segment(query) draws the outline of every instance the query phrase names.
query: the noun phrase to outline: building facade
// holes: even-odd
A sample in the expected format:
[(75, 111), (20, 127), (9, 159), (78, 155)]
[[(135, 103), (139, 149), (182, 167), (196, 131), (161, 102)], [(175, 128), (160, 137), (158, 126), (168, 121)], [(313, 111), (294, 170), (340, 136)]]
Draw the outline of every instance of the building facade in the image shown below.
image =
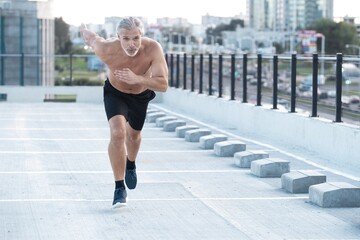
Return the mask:
[(43, 1), (13, 0), (0, 0), (0, 85), (54, 85), (54, 19), (52, 15), (52, 8), (53, 0)]
[(279, 31), (284, 31), (288, 32), (303, 29), (310, 24), (319, 19), (324, 18), (333, 19), (333, 0), (247, 0), (247, 26), (258, 31), (270, 30)]
[(246, 23), (247, 27), (251, 28), (258, 31), (267, 30), (272, 30), (275, 28), (276, 14), (276, 0), (247, 0), (247, 16)]

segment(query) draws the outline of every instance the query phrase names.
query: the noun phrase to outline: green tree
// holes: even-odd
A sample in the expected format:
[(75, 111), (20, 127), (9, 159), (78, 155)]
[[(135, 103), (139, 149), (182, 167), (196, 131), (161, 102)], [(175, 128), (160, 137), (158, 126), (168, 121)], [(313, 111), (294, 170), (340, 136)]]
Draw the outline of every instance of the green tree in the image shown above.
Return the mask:
[(72, 49), (72, 43), (70, 39), (69, 30), (69, 26), (67, 23), (63, 21), (62, 17), (58, 18), (55, 18), (55, 53), (58, 54), (67, 54), (71, 53)]
[[(335, 54), (341, 52), (346, 52), (350, 51), (346, 48), (346, 44), (352, 44), (357, 45), (360, 43), (359, 38), (357, 34), (356, 27), (350, 23), (342, 22), (337, 23), (330, 19), (320, 19), (309, 26), (308, 29), (318, 31), (316, 32), (322, 33), (325, 37), (325, 50), (326, 54)], [(321, 46), (321, 39), (318, 39), (318, 46)]]
[[(218, 25), (214, 28), (211, 27), (206, 29), (206, 35), (209, 36), (214, 36), (216, 40), (214, 41), (216, 42), (221, 45), (222, 45), (221, 38), (223, 30), (224, 31), (235, 31), (238, 26), (240, 26), (242, 29), (244, 26), (244, 20), (240, 19), (234, 19), (228, 24), (222, 24)], [(206, 42), (207, 42), (209, 45), (210, 41), (208, 38)]]

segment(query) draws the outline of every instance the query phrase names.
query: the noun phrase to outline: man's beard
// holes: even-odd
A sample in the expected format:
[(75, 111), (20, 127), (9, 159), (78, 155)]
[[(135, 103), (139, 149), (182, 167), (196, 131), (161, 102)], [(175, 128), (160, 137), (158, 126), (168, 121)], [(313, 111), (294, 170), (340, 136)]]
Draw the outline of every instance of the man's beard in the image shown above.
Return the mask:
[(133, 49), (124, 49), (127, 56), (128, 55), (129, 57), (133, 57), (138, 53), (139, 49), (135, 48), (131, 48)]

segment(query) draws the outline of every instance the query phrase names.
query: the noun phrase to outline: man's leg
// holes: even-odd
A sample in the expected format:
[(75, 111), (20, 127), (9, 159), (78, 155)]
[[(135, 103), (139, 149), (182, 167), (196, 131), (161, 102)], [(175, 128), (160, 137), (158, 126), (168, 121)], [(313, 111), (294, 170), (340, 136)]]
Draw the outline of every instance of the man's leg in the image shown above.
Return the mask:
[(141, 131), (140, 131), (133, 129), (127, 122), (126, 127), (126, 141), (125, 139), (126, 148), (128, 156), (127, 159), (126, 170), (125, 181), (129, 189), (133, 189), (135, 188), (137, 183), (137, 179), (135, 161), (140, 147), (141, 141)]
[(136, 158), (140, 147), (141, 141), (141, 131), (140, 131), (133, 129), (127, 122), (126, 127), (126, 140), (125, 140), (128, 157), (129, 160), (134, 161), (135, 161)]
[(118, 115), (113, 117), (109, 120), (110, 132), (110, 142), (108, 148), (108, 152), (115, 180), (115, 181), (124, 179), (124, 173), (126, 161), (126, 151), (125, 147), (126, 129), (126, 120), (122, 115)]
[(126, 205), (126, 196), (127, 196), (125, 187), (124, 182), (124, 174), (126, 162), (126, 151), (125, 147), (126, 129), (126, 119), (120, 115), (116, 115), (109, 120), (110, 132), (110, 142), (108, 148), (108, 152), (114, 176), (115, 182), (115, 188), (113, 206), (116, 207)]

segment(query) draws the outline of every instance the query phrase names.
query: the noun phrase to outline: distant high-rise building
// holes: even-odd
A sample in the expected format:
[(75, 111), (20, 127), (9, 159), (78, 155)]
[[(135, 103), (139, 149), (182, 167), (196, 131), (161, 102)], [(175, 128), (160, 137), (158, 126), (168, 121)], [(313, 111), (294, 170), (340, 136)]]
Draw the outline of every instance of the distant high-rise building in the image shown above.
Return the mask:
[(276, 0), (247, 0), (247, 14), (246, 25), (251, 28), (261, 31), (262, 30), (272, 30), (275, 28), (276, 14)]
[(191, 25), (188, 22), (188, 20), (184, 18), (174, 18), (165, 17), (161, 18), (157, 18), (156, 24), (165, 27), (170, 27), (177, 26), (188, 27)]
[(104, 28), (108, 35), (108, 37), (116, 37), (116, 30), (118, 25), (122, 18), (120, 17), (112, 16), (114, 17), (106, 17), (105, 20)]
[(14, 0), (0, 0), (0, 85), (54, 85), (54, 19), (52, 15), (52, 8), (53, 0), (42, 1)]
[(333, 18), (333, 0), (247, 0), (247, 26), (260, 31), (266, 30), (285, 31), (293, 31), (297, 29), (303, 29), (315, 21), (324, 18)]
[(221, 24), (228, 24), (234, 19), (238, 19), (242, 18), (240, 16), (228, 17), (224, 17), (214, 16), (207, 14), (203, 16), (202, 15), (202, 19), (201, 23), (204, 28), (210, 27), (214, 27)]

